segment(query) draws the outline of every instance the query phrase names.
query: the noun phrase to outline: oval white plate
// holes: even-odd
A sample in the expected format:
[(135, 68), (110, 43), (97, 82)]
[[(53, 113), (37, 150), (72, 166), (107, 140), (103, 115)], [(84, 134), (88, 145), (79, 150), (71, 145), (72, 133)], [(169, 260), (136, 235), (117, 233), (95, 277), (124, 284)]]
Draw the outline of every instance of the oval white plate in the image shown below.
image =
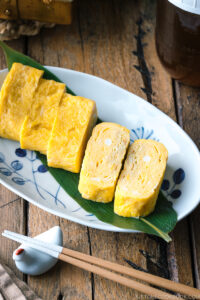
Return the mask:
[[(166, 115), (150, 104), (133, 94), (102, 79), (86, 74), (66, 69), (54, 67), (47, 67), (77, 94), (95, 100), (97, 104), (98, 114), (101, 120), (115, 122), (125, 126), (131, 130), (131, 137), (132, 141), (139, 138), (149, 138), (158, 140), (166, 146), (169, 152), (169, 157), (163, 187), (163, 191), (167, 198), (173, 202), (173, 206), (178, 215), (178, 221), (189, 213), (198, 205), (200, 198), (199, 180), (200, 176), (200, 157), (198, 149), (186, 133), (172, 120)], [(88, 213), (84, 210), (71, 198), (66, 193), (58, 184), (55, 180), (45, 169), (36, 157), (34, 152), (21, 150), (19, 143), (0, 138), (0, 182), (15, 193), (32, 203), (51, 213), (78, 223), (88, 226), (104, 230), (123, 232), (132, 232), (134, 231), (119, 228), (100, 221), (94, 216)], [(0, 86), (6, 75), (7, 69), (0, 72)]]

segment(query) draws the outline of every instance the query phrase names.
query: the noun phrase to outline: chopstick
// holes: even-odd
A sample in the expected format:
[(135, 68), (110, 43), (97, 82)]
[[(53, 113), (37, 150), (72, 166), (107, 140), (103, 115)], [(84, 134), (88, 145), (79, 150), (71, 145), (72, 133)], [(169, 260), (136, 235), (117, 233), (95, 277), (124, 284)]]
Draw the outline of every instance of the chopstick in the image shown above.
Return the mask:
[[(75, 258), (62, 253), (56, 250), (57, 246), (52, 249), (49, 248), (50, 244), (46, 243), (42, 241), (23, 236), (21, 238), (19, 234), (12, 233), (5, 231), (2, 235), (9, 238), (21, 243), (26, 243), (30, 247), (31, 247), (48, 254), (61, 260), (83, 269), (101, 276), (136, 290), (147, 295), (154, 297), (158, 299), (163, 299), (178, 300), (183, 298), (172, 295), (154, 288), (138, 282), (128, 278), (112, 272), (100, 267), (91, 264)], [(41, 244), (46, 244), (46, 247), (41, 246)]]
[[(33, 240), (38, 246), (42, 246), (48, 249), (54, 250), (60, 253), (82, 260), (89, 263), (95, 264), (101, 267), (103, 267), (122, 274), (130, 276), (136, 279), (142, 280), (148, 283), (176, 292), (184, 294), (189, 296), (196, 297), (200, 297), (200, 291), (192, 287), (187, 286), (183, 284), (174, 282), (170, 280), (166, 279), (150, 274), (140, 271), (132, 269), (129, 267), (124, 266), (108, 261), (88, 255), (80, 252), (62, 247), (57, 245), (51, 244), (24, 236), (20, 234), (14, 233), (10, 231), (4, 231), (4, 232), (19, 238), (23, 239), (23, 242), (31, 243)], [(58, 258), (58, 254), (54, 257)]]
[[(200, 290), (178, 283), (153, 275), (114, 263), (101, 259), (82, 253), (59, 246), (53, 244), (45, 243), (45, 242), (8, 231), (4, 231), (3, 235), (18, 242), (27, 244), (31, 247), (35, 248), (52, 256), (81, 268), (88, 271), (95, 273), (106, 278), (114, 281), (136, 290), (142, 293), (161, 299), (168, 299), (173, 300), (182, 298), (175, 296), (146, 285), (133, 280), (115, 273), (105, 270), (105, 268), (122, 274), (127, 275), (146, 282), (160, 287), (187, 295), (191, 297), (195, 297), (196, 299), (200, 299)], [(98, 266), (91, 265), (93, 264)]]

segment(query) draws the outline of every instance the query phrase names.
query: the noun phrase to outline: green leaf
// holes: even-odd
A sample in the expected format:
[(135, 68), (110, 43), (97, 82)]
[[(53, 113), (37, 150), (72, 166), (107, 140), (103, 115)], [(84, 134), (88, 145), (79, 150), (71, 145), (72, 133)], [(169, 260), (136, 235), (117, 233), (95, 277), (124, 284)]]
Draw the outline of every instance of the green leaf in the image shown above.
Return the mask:
[[(161, 237), (168, 242), (172, 240), (168, 234), (175, 227), (177, 220), (177, 215), (170, 202), (160, 192), (154, 212), (146, 217), (138, 218), (127, 218), (116, 215), (113, 210), (113, 202), (105, 204), (103, 203), (99, 203), (83, 199), (78, 190), (79, 174), (72, 173), (61, 169), (51, 168), (47, 166), (47, 161), (45, 156), (37, 152), (37, 156), (48, 169), (51, 174), (67, 193), (84, 209), (88, 212), (94, 214), (97, 218), (103, 222), (108, 223), (120, 228), (136, 230)], [(34, 60), (12, 49), (1, 41), (0, 40), (0, 45), (3, 49), (6, 56), (8, 67), (9, 70), (14, 62), (19, 62), (39, 69), (44, 70), (44, 78), (48, 79), (52, 79), (56, 81), (61, 81), (56, 76)], [(67, 87), (68, 92), (74, 95), (74, 93)], [(102, 122), (99, 118), (97, 122)]]
[[(4, 52), (6, 59), (8, 69), (10, 70), (11, 67), (14, 62), (22, 63), (22, 64), (37, 68), (44, 71), (44, 75), (42, 76), (46, 79), (49, 79), (54, 80), (58, 82), (61, 82), (61, 80), (55, 75), (48, 70), (39, 63), (31, 58), (11, 48), (4, 43), (5, 42), (0, 41), (0, 45), (2, 48)], [(71, 91), (67, 86), (67, 92), (73, 95), (75, 95), (73, 91)]]

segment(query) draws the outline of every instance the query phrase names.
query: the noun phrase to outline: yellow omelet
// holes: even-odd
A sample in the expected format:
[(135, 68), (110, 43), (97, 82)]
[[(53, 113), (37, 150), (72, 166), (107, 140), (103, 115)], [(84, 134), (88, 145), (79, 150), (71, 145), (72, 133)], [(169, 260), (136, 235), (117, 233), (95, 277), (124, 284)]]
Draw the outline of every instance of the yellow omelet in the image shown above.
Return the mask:
[(99, 202), (109, 202), (113, 200), (114, 193), (116, 184), (128, 146), (130, 142), (130, 134), (128, 129), (120, 125), (113, 123), (104, 122), (97, 125), (94, 129), (91, 137), (87, 145), (80, 175), (80, 179), (78, 188), (83, 198), (88, 199)]
[(43, 71), (27, 66), (23, 65), (20, 63), (13, 63), (12, 67), (5, 80), (2, 86), (0, 94), (0, 136), (6, 138), (19, 141), (20, 137), (20, 130), (26, 116), (30, 109), (33, 99), (33, 95), (36, 89), (37, 89), (38, 83), (43, 74)]
[(168, 152), (164, 145), (154, 140), (146, 140), (142, 139), (140, 140), (136, 140), (129, 148), (123, 171), (121, 173), (116, 188), (114, 206), (114, 212), (120, 216), (129, 217), (148, 216), (154, 209), (165, 171), (168, 157)]
[(33, 98), (33, 103), (28, 115), (26, 117), (22, 126), (20, 134), (20, 140), (21, 148), (24, 149), (35, 150), (45, 154), (47, 153), (47, 147), (53, 125), (57, 112), (58, 106), (66, 88), (65, 84), (56, 82), (52, 80), (41, 79), (38, 86)]
[(94, 101), (81, 97), (77, 96), (73, 96), (69, 94), (64, 94), (58, 109), (57, 117), (56, 117), (50, 139), (49, 141), (47, 154), (48, 166), (60, 168), (76, 173), (80, 172), (80, 169), (87, 141), (91, 133), (91, 131), (96, 122), (97, 118), (97, 114), (96, 105)]

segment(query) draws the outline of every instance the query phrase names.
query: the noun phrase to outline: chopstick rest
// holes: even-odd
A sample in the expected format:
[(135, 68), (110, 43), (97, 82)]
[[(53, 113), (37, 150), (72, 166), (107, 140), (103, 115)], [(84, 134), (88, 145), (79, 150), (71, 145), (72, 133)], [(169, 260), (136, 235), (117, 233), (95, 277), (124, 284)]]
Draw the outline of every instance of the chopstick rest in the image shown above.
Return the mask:
[[(13, 252), (13, 259), (15, 262), (17, 268), (22, 272), (26, 274), (33, 275), (40, 275), (46, 272), (50, 269), (57, 263), (58, 259), (46, 253), (40, 251), (36, 249), (29, 247), (27, 244), (23, 243)], [(61, 229), (59, 226), (55, 226), (39, 235), (33, 238), (35, 239), (46, 242), (56, 245), (62, 246), (63, 244), (63, 237)]]

